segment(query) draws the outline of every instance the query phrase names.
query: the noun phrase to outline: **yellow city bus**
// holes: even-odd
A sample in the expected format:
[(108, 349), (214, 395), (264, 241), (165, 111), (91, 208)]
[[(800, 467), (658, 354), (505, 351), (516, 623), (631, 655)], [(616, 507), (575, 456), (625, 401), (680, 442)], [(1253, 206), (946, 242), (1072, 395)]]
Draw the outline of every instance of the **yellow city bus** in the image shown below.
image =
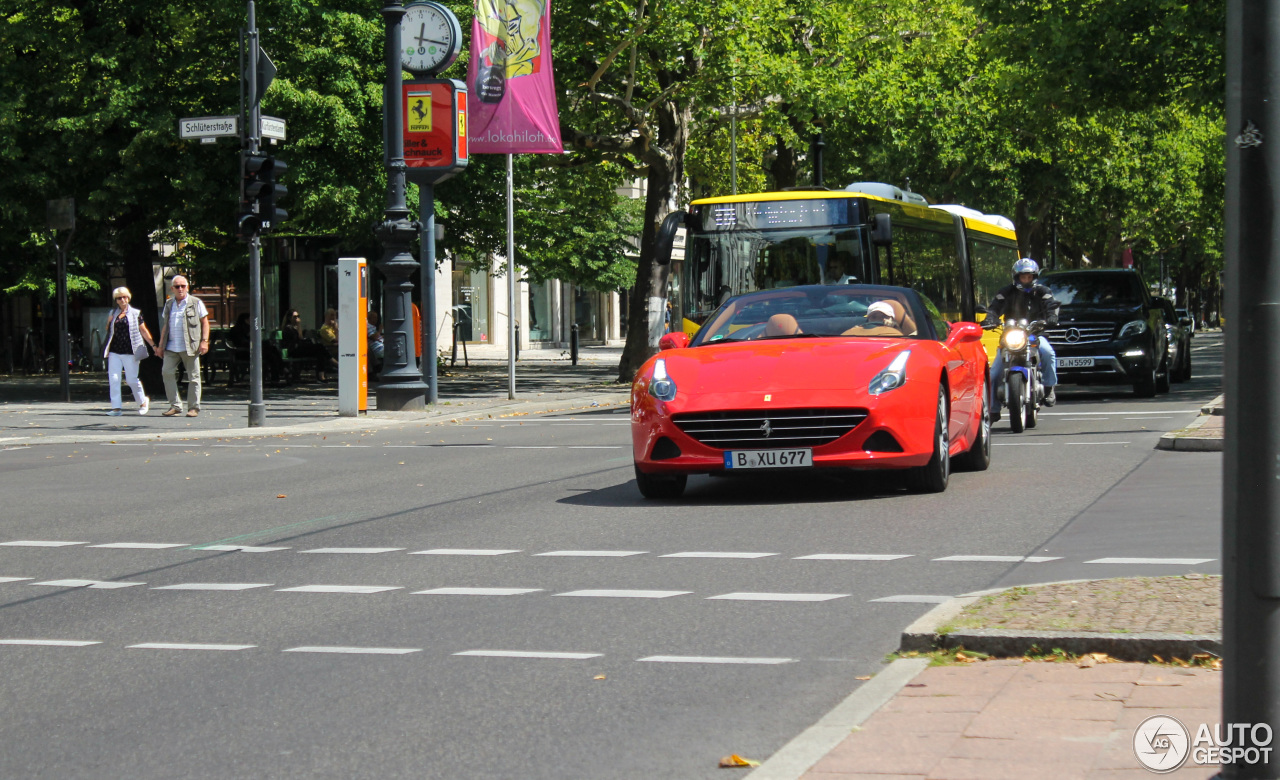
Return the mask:
[[(689, 211), (672, 214), (661, 228), (657, 242), (658, 262), (671, 261), (669, 281), (672, 326), (692, 334), (726, 298), (752, 291), (805, 284), (862, 283), (907, 286), (919, 291), (940, 321), (980, 321), (996, 291), (1011, 281), (1011, 269), (1018, 256), (1014, 225), (1009, 219), (954, 205), (929, 205), (925, 198), (885, 183), (854, 183), (842, 190), (810, 189), (706, 198), (692, 201)], [(686, 228), (685, 258), (671, 260), (671, 248), (677, 227)], [(940, 334), (949, 328), (938, 322)]]

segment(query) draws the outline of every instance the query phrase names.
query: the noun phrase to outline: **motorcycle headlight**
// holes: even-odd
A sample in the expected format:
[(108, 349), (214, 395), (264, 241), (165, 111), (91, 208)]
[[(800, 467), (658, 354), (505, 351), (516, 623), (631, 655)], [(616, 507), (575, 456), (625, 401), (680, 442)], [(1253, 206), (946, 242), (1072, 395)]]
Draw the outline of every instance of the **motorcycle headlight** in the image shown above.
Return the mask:
[(1000, 345), (1012, 351), (1021, 351), (1026, 347), (1028, 338), (1027, 331), (1018, 328), (1007, 329), (1003, 332)]
[(905, 383), (905, 370), (909, 357), (910, 349), (899, 354), (888, 366), (873, 377), (869, 386), (870, 395), (878, 395), (900, 387)]
[(1125, 324), (1122, 328), (1119, 334), (1120, 338), (1139, 335), (1148, 331), (1148, 326), (1145, 320), (1135, 320)]
[(677, 391), (676, 385), (667, 372), (664, 358), (659, 358), (654, 365), (653, 373), (648, 390), (653, 397), (662, 401), (670, 401), (675, 398)]

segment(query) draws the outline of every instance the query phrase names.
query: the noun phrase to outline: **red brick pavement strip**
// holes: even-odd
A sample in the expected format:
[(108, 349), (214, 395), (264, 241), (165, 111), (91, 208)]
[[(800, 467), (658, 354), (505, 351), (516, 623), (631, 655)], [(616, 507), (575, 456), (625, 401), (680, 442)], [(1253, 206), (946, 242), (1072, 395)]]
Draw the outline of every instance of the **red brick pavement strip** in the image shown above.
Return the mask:
[[(1153, 714), (1176, 716), (1193, 735), (1201, 723), (1217, 723), (1221, 712), (1221, 673), (1201, 668), (1185, 668), (1129, 663), (1104, 663), (1093, 666), (1014, 659), (928, 668), (802, 776), (802, 780), (842, 780), (908, 778), (919, 780), (989, 780), (1038, 778), (1096, 780), (1152, 777), (1134, 754), (1133, 742), (1136, 726)], [(1167, 778), (1212, 778), (1217, 766), (1196, 766), (1190, 761)]]

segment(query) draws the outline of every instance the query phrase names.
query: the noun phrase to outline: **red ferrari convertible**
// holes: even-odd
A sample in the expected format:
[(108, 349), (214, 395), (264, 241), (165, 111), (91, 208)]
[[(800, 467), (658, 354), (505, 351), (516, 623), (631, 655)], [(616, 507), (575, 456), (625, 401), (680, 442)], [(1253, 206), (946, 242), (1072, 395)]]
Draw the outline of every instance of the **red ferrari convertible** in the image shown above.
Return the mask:
[(631, 422), (636, 480), (646, 498), (674, 498), (683, 492), (689, 474), (737, 472), (750, 469), (875, 468), (909, 469), (914, 487), (923, 492), (945, 491), (952, 467), (982, 471), (990, 462), (990, 428), (986, 384), (988, 364), (977, 323), (947, 323), (916, 291), (898, 286), (850, 285), (788, 287), (751, 293), (726, 300), (691, 340), (685, 332), (664, 335), (660, 351), (637, 372), (631, 391)]

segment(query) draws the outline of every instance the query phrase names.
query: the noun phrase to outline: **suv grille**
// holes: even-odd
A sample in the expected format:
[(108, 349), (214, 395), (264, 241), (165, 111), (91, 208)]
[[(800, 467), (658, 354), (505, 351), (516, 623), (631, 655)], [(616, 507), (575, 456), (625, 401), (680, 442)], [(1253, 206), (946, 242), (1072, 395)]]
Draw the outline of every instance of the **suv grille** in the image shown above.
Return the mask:
[(1066, 326), (1060, 326), (1044, 330), (1044, 334), (1055, 347), (1104, 343), (1112, 340), (1118, 326), (1113, 323), (1073, 323)]
[(675, 425), (692, 438), (711, 447), (722, 449), (746, 448), (761, 449), (816, 447), (830, 443), (850, 432), (867, 417), (866, 409), (816, 409), (750, 410), (676, 414), (672, 418)]

